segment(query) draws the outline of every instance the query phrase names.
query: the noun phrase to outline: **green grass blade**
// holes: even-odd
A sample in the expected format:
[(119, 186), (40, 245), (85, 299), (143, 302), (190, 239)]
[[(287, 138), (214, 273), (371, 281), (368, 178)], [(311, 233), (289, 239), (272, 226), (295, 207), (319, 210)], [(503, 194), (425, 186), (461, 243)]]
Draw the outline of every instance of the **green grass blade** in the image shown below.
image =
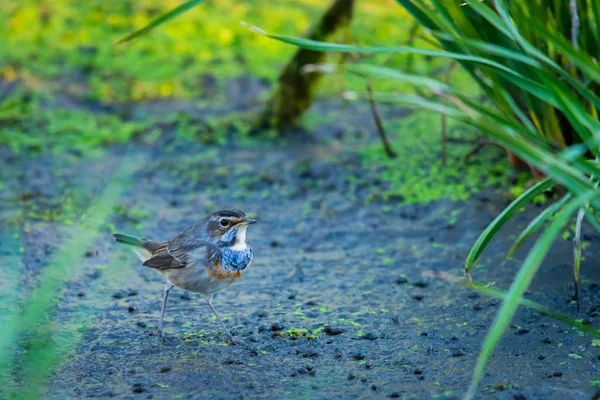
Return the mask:
[(146, 34), (150, 31), (158, 26), (163, 24), (180, 15), (192, 8), (205, 2), (205, 0), (191, 0), (184, 3), (170, 11), (160, 16), (141, 29), (137, 30), (122, 38), (116, 43), (120, 44), (126, 42), (138, 37)]
[(548, 207), (534, 218), (528, 225), (521, 233), (514, 243), (507, 255), (506, 258), (510, 258), (523, 242), (542, 227), (545, 222), (547, 221), (559, 210), (572, 198), (572, 193), (567, 193), (561, 200), (555, 203)]
[(537, 196), (553, 186), (554, 184), (550, 178), (546, 178), (531, 187), (517, 198), (496, 217), (481, 234), (473, 246), (467, 258), (465, 269), (465, 273), (470, 282), (470, 271), (487, 245), (504, 224), (526, 205), (532, 201)]
[(297, 37), (272, 34), (266, 32), (260, 28), (243, 23), (252, 31), (260, 34), (275, 40), (309, 50), (327, 52), (350, 53), (370, 53), (374, 54), (381, 53), (397, 53), (416, 54), (426, 56), (430, 56), (453, 59), (459, 61), (467, 61), (480, 64), (483, 64), (504, 72), (511, 76), (525, 80), (527, 79), (519, 73), (503, 65), (492, 60), (481, 57), (456, 52), (401, 46), (365, 46), (349, 44), (342, 44), (319, 41)]
[(465, 399), (472, 399), (476, 392), (478, 384), (484, 373), (487, 362), (510, 322), (519, 304), (524, 293), (529, 286), (534, 276), (552, 245), (570, 219), (571, 215), (583, 204), (599, 194), (595, 190), (591, 190), (584, 195), (570, 201), (557, 215), (548, 229), (538, 240), (529, 253), (508, 291), (492, 325), (486, 337), (473, 374), (472, 380)]
[[(584, 324), (582, 321), (554, 311), (543, 306), (538, 303), (522, 298), (519, 303), (523, 306), (539, 312), (557, 320), (565, 323), (582, 331), (593, 335), (600, 338), (600, 330), (588, 324)], [(469, 283), (467, 286), (485, 295), (503, 300), (505, 300), (507, 294), (499, 289), (478, 283)]]

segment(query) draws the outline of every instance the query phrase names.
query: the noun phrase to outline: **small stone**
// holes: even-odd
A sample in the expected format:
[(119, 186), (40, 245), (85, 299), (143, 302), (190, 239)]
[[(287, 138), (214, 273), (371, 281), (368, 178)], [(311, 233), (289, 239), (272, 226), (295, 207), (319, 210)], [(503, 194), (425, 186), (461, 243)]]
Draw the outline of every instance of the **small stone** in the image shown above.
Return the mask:
[(424, 375), (419, 375), (417, 379), (420, 380), (424, 380)]
[(326, 325), (324, 329), (325, 333), (331, 336), (339, 335), (343, 333), (344, 331), (342, 328), (335, 326)]
[(582, 321), (582, 323), (585, 325), (590, 325), (594, 323), (594, 319), (592, 318), (587, 318)]
[(425, 296), (418, 294), (416, 295), (414, 295), (413, 298), (414, 299), (418, 301), (419, 301), (423, 300)]
[(235, 360), (231, 359), (227, 359), (223, 361), (223, 364), (230, 365), (234, 364)]
[(365, 364), (365, 368), (367, 369), (371, 369), (373, 366), (373, 364), (369, 362)]
[(303, 357), (307, 358), (311, 357), (315, 357), (319, 356), (319, 354), (316, 350), (312, 349), (310, 349), (303, 353)]
[(449, 339), (453, 341), (458, 341), (459, 340), (458, 337), (454, 336)]
[(308, 374), (309, 372), (306, 368), (302, 367), (298, 367), (296, 371), (300, 374)]
[(545, 337), (543, 340), (543, 343), (547, 344), (551, 344), (552, 342), (552, 341), (549, 337)]
[(520, 393), (518, 393), (514, 395), (514, 400), (527, 400), (526, 396)]
[(275, 332), (276, 331), (281, 331), (285, 328), (284, 327), (281, 323), (273, 323), (271, 326), (271, 330)]
[(314, 306), (318, 305), (315, 301), (311, 300), (307, 302), (306, 301), (306, 305), (310, 306)]
[(136, 393), (143, 393), (144, 391), (141, 384), (138, 383), (133, 385), (133, 392)]
[(189, 294), (188, 293), (184, 293), (180, 295), (180, 299), (188, 301), (192, 299), (191, 298)]
[(543, 355), (539, 355), (538, 358), (540, 360), (544, 360), (546, 357)]
[(479, 303), (478, 303), (473, 306), (473, 308), (474, 310), (479, 311), (483, 310), (484, 307)]
[(129, 297), (134, 296), (135, 296), (139, 293), (135, 290), (130, 290), (128, 294)]
[(169, 367), (162, 367), (160, 371), (161, 373), (165, 373), (171, 371), (171, 368)]
[(470, 299), (476, 299), (481, 297), (482, 296), (478, 293), (470, 293), (467, 297)]
[(421, 331), (420, 336), (428, 336), (428, 332), (422, 332)]
[(462, 350), (458, 350), (453, 353), (453, 357), (461, 357), (466, 355)]
[(371, 332), (365, 334), (360, 337), (361, 340), (368, 340), (372, 341), (378, 339), (377, 335)]
[(128, 308), (128, 312), (131, 313), (135, 312), (136, 310), (136, 308), (132, 306), (129, 306)]
[(349, 374), (347, 378), (349, 380), (353, 380), (357, 378), (357, 376), (353, 374)]
[(526, 334), (530, 332), (530, 330), (526, 328), (520, 328), (517, 332), (518, 335), (522, 335)]
[(359, 352), (354, 354), (353, 353), (353, 358), (357, 360), (361, 360), (365, 359), (365, 355)]
[(421, 288), (426, 288), (429, 284), (427, 282), (419, 281), (414, 283), (414, 286)]
[(376, 391), (378, 390), (377, 386), (374, 384), (371, 385), (371, 390)]
[(80, 290), (77, 294), (78, 297), (85, 297), (85, 292), (81, 291)]
[(499, 302), (497, 299), (492, 299), (489, 304), (491, 306), (497, 306)]
[(279, 247), (280, 246), (280, 242), (279, 242), (275, 240), (274, 240), (270, 242), (270, 246), (273, 248)]
[(423, 370), (418, 368), (414, 370), (413, 369), (413, 373), (416, 375), (421, 375), (423, 372)]
[(552, 375), (552, 376), (557, 377), (562, 377), (563, 375), (563, 373), (558, 371), (556, 373), (555, 371)]
[(400, 398), (400, 394), (396, 392), (391, 393), (388, 397), (391, 398)]
[(261, 311), (258, 315), (259, 318), (263, 318), (268, 317), (268, 313), (264, 311), (262, 313)]
[(395, 282), (397, 283), (395, 284), (404, 284), (408, 282), (408, 279), (403, 277), (399, 277), (401, 278), (397, 278)]
[(124, 297), (123, 293), (121, 292), (118, 292), (114, 293), (112, 297), (116, 299), (120, 299)]
[(146, 328), (146, 326), (147, 326), (145, 322), (141, 321), (139, 321), (138, 323), (137, 321), (137, 326), (142, 328)]
[(296, 299), (296, 295), (294, 294), (292, 294), (288, 296), (289, 301), (290, 300), (292, 300)]
[(258, 328), (258, 332), (264, 332), (268, 330), (268, 328), (266, 326), (262, 325), (261, 324)]

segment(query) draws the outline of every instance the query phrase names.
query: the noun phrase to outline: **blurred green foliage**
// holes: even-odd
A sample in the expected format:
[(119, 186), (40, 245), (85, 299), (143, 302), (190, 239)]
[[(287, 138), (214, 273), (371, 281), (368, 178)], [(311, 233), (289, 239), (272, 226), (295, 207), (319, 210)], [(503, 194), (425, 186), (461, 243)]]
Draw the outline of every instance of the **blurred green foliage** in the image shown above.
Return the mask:
[[(293, 48), (250, 33), (238, 21), (243, 20), (286, 34), (301, 34), (328, 6), (317, 0), (305, 0), (281, 3), (262, 0), (209, 2), (193, 9), (130, 43), (116, 45), (117, 40), (133, 30), (140, 28), (163, 13), (179, 5), (181, 1), (146, 0), (109, 2), (98, 0), (83, 2), (68, 0), (57, 2), (24, 0), (19, 2), (4, 2), (0, 4), (0, 28), (5, 34), (0, 37), (0, 80), (22, 79), (28, 87), (39, 89), (59, 87), (67, 93), (108, 102), (136, 101), (166, 97), (198, 97), (206, 93), (206, 84), (201, 77), (216, 74), (220, 85), (224, 80), (249, 74), (272, 83), (293, 53)], [(406, 39), (413, 19), (391, 0), (376, 2), (357, 2), (356, 17), (349, 32), (355, 43), (398, 43)], [(415, 68), (428, 70), (437, 66), (417, 59)], [(401, 55), (389, 61), (390, 65), (401, 66), (407, 59)], [(373, 63), (385, 60), (386, 55), (372, 56)]]

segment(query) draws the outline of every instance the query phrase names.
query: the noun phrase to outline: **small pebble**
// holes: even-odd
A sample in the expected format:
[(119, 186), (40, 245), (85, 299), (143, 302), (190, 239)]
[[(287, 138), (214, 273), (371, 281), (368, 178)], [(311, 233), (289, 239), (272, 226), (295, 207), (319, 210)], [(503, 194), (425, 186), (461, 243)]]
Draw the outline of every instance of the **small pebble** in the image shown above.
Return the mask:
[(357, 376), (353, 374), (349, 374), (347, 378), (349, 380), (353, 380), (357, 378)]
[(180, 299), (188, 301), (192, 299), (191, 298), (189, 294), (188, 293), (184, 293), (180, 295)]
[(146, 328), (146, 326), (147, 326), (145, 322), (141, 321), (139, 321), (138, 323), (137, 321), (137, 326), (142, 328)]
[(424, 299), (425, 296), (418, 294), (419, 295), (414, 295), (413, 298), (414, 299), (418, 301), (422, 301), (420, 300)]
[(473, 306), (474, 311), (475, 310), (478, 311), (483, 310), (484, 307), (479, 303), (478, 303)]
[(343, 333), (344, 331), (342, 328), (335, 326), (326, 325), (324, 329), (325, 333), (331, 336), (339, 335)]
[(365, 334), (360, 337), (361, 340), (368, 340), (372, 341), (378, 339), (377, 335), (371, 332)]
[(414, 286), (421, 288), (426, 288), (429, 284), (427, 282), (419, 281), (414, 283)]
[(396, 392), (392, 393), (387, 397), (392, 398), (400, 398), (400, 394)]
[(424, 375), (419, 375), (417, 379), (420, 380), (424, 380)]
[(492, 306), (497, 306), (499, 302), (497, 299), (494, 299), (490, 301), (489, 305)]
[(132, 306), (129, 306), (128, 308), (128, 312), (131, 313), (135, 312), (136, 310), (136, 308)]
[(397, 278), (395, 282), (397, 283), (395, 284), (404, 284), (408, 282), (408, 279), (403, 277), (399, 277), (401, 278)]
[(365, 359), (365, 358), (364, 354), (363, 354), (359, 352), (360, 353), (357, 353), (353, 354), (353, 358), (357, 360), (361, 360)]
[(555, 377), (562, 377), (563, 373), (561, 372), (554, 372), (552, 375)]
[(453, 357), (461, 357), (466, 355), (462, 350), (458, 350), (453, 353)]
[(421, 331), (420, 336), (428, 336), (428, 332), (422, 332)]
[(421, 375), (423, 372), (423, 370), (418, 368), (414, 370), (413, 369), (413, 373), (416, 375)]
[(517, 333), (518, 335), (522, 335), (526, 334), (530, 332), (530, 330), (526, 328), (520, 328)]
[(302, 367), (298, 367), (296, 371), (300, 374), (308, 374), (309, 372), (306, 368)]
[(280, 331), (284, 329), (284, 326), (280, 323), (273, 323), (271, 326), (271, 330), (274, 331)]
[(539, 355), (538, 358), (540, 360), (544, 360), (546, 357), (543, 355)]
[(133, 385), (133, 392), (136, 393), (143, 393), (144, 391), (141, 384), (138, 383)]
[(373, 391), (377, 391), (378, 388), (377, 387), (374, 383), (373, 385), (372, 383), (371, 388)]
[(552, 343), (552, 340), (548, 337), (547, 337), (543, 339), (543, 343), (550, 344)]
[(169, 367), (162, 367), (160, 371), (161, 373), (165, 373), (171, 371), (171, 368)]
[(449, 339), (453, 341), (458, 341), (459, 340), (458, 337), (454, 336)]
[(290, 300), (292, 300), (296, 299), (296, 295), (294, 294), (292, 294), (288, 296), (289, 301)]
[(373, 364), (369, 362), (365, 364), (365, 368), (368, 369), (372, 369), (373, 365)]
[(116, 299), (120, 299), (124, 297), (123, 293), (121, 292), (118, 292), (114, 293), (112, 297)]
[(263, 318), (268, 317), (268, 313), (264, 311), (262, 313), (261, 311), (258, 315), (259, 318)]

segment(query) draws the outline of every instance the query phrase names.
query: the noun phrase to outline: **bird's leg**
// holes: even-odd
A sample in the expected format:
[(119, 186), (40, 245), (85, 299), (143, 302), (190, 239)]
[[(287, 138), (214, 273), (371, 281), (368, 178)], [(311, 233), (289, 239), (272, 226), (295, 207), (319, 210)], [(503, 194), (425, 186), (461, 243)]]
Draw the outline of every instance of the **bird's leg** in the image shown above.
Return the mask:
[(173, 284), (168, 281), (167, 281), (164, 288), (163, 299), (161, 308), (158, 332), (159, 337), (164, 341), (165, 339), (163, 333), (163, 324), (166, 306), (168, 298), (169, 292), (174, 286)]
[(211, 294), (207, 297), (206, 301), (220, 323), (222, 327), (228, 335), (229, 341), (231, 344), (235, 345), (236, 343), (228, 329), (225, 325), (220, 316), (212, 304), (212, 302), (213, 294)]

